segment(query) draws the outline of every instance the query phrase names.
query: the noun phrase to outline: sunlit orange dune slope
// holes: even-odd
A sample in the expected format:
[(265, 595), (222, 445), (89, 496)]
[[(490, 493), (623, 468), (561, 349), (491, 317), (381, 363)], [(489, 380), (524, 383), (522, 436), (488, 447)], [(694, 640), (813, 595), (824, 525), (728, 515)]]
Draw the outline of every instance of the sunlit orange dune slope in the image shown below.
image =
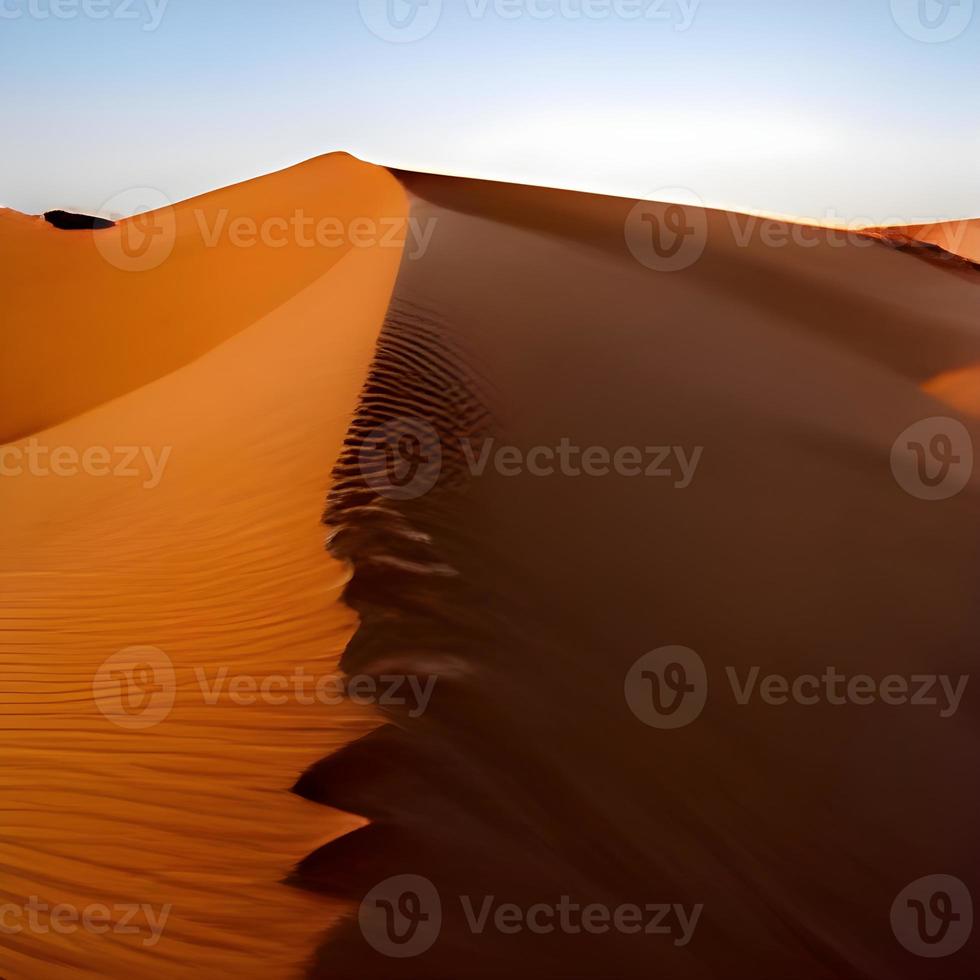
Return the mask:
[(933, 397), (967, 415), (980, 417), (980, 360), (978, 362), (968, 366), (941, 373), (924, 383), (923, 389)]
[[(403, 192), (388, 172), (345, 157), (328, 157), (178, 206), (180, 233), (172, 256), (153, 272), (124, 272), (105, 264), (86, 233), (60, 232), (15, 215), (1, 216), (4, 290), (12, 357), (4, 359), (5, 424), (37, 434), (0, 447), (5, 474), (0, 479), (0, 593), (5, 626), (0, 643), (0, 870), (0, 906), (107, 908), (117, 925), (122, 906), (146, 907), (162, 931), (154, 942), (142, 910), (133, 918), (140, 931), (53, 929), (49, 913), (39, 913), (39, 931), (7, 917), (0, 941), (0, 976), (10, 980), (105, 976), (296, 976), (341, 906), (280, 883), (299, 857), (361, 822), (303, 800), (288, 791), (305, 766), (373, 726), (369, 708), (276, 697), (247, 704), (230, 697), (232, 679), (331, 675), (355, 619), (337, 600), (348, 573), (324, 554), (320, 517), (332, 462), (337, 456), (375, 344), (402, 251), (394, 245), (330, 248), (203, 246), (191, 229), (188, 207), (259, 217), (306, 211), (393, 220), (406, 213)], [(132, 659), (137, 709), (150, 697), (150, 727), (130, 728), (120, 699), (127, 656)], [(145, 685), (141, 664), (153, 656), (173, 665), (172, 711), (154, 685)], [(95, 687), (105, 660), (134, 646), (158, 649), (122, 655), (114, 681)], [(58, 476), (51, 450), (60, 450), (62, 471), (89, 450), (88, 473)], [(224, 667), (226, 680), (215, 703), (208, 703), (199, 675), (213, 689)], [(124, 468), (129, 446), (140, 451)]]
[[(347, 154), (338, 153), (310, 160), (298, 166), (126, 220), (101, 231), (61, 231), (38, 219), (0, 210), (0, 266), (4, 271), (3, 357), (0, 366), (0, 440), (16, 438), (57, 423), (177, 369), (248, 326), (318, 278), (349, 250), (348, 234), (357, 218), (399, 216), (402, 208), (397, 187), (382, 168), (367, 167)], [(120, 202), (159, 201), (160, 192), (138, 191), (120, 193)]]
[(892, 243), (901, 246), (906, 246), (918, 243), (935, 246), (949, 253), (974, 263), (980, 263), (980, 218), (969, 220), (952, 220), (927, 224), (900, 226), (891, 226), (872, 230), (875, 234)]

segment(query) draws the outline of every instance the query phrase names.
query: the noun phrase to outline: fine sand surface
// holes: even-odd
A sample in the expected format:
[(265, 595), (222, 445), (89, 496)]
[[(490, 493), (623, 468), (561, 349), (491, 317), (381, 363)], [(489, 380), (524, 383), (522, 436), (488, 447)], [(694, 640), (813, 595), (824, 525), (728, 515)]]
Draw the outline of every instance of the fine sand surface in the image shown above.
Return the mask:
[[(889, 465), (893, 443), (910, 424), (937, 415), (960, 420), (979, 446), (980, 273), (873, 240), (739, 244), (730, 215), (705, 213), (703, 255), (680, 272), (651, 270), (630, 253), (648, 219), (676, 222), (674, 206), (400, 172), (415, 218), (435, 229), (427, 252), (410, 262), (397, 247), (203, 245), (200, 228), (225, 217), (405, 217), (406, 194), (389, 172), (334, 154), (140, 219), (140, 229), (175, 227), (173, 254), (152, 269), (119, 268), (124, 224), (97, 232), (61, 232), (11, 212), (0, 214), (0, 248), (29, 283), (11, 283), (10, 360), (4, 366), (5, 438), (52, 447), (170, 447), (163, 478), (29, 475), (0, 478), (3, 594), (0, 903), (171, 906), (160, 942), (146, 947), (147, 933), (3, 934), (0, 976), (12, 980), (70, 976), (302, 976), (337, 978), (585, 977), (936, 980), (976, 973), (976, 939), (949, 960), (915, 958), (897, 944), (888, 923), (892, 900), (909, 881), (934, 872), (978, 881), (977, 706), (969, 691), (952, 718), (925, 707), (736, 703), (724, 669), (781, 674), (969, 674), (978, 640), (978, 477), (948, 501), (919, 500), (899, 487)], [(347, 673), (435, 678), (433, 701), (422, 715), (350, 705), (205, 702), (194, 669), (255, 677), (333, 672), (343, 649)], [(486, 896), (521, 904), (704, 904), (690, 943), (650, 934), (473, 933), (460, 898), (480, 909)], [(687, 487), (663, 477), (470, 473), (460, 439), (501, 447), (679, 447), (700, 461)], [(442, 896), (442, 930), (430, 951), (405, 960), (376, 953), (351, 912), (380, 881), (405, 873), (428, 877)], [(709, 696), (701, 717), (674, 731), (645, 726), (626, 705), (623, 680), (640, 655), (671, 643), (694, 649), (707, 666)], [(159, 648), (175, 667), (174, 709), (151, 728), (113, 725), (95, 678), (106, 658), (137, 645)], [(432, 492), (404, 501), (378, 491), (376, 426), (423, 419), (441, 440), (442, 466)], [(327, 494), (332, 556), (317, 523)]]
[[(348, 243), (332, 233), (331, 221), (350, 229), (355, 218), (400, 216), (398, 190), (382, 168), (366, 166), (345, 153), (314, 159), (295, 167), (129, 219), (102, 231), (61, 231), (38, 218), (0, 209), (0, 266), (4, 271), (4, 355), (0, 362), (0, 440), (6, 441), (49, 427), (177, 369), (258, 320), (317, 279), (348, 252)], [(137, 190), (120, 195), (121, 202), (158, 202), (160, 192)], [(324, 246), (313, 237), (321, 227)], [(303, 234), (290, 231), (300, 223)]]
[[(306, 797), (370, 818), (373, 823), (310, 854), (295, 878), (307, 888), (358, 900), (389, 875), (420, 874), (441, 894), (441, 933), (430, 950), (400, 960), (376, 953), (353, 923), (327, 938), (314, 973), (325, 978), (630, 977), (873, 980), (964, 977), (977, 972), (977, 939), (946, 960), (913, 956), (892, 935), (889, 909), (906, 884), (933, 873), (980, 881), (980, 799), (972, 773), (980, 742), (976, 691), (947, 719), (926, 705), (737, 702), (726, 672), (820, 676), (831, 666), (848, 676), (970, 675), (980, 633), (978, 476), (951, 499), (930, 502), (904, 491), (891, 471), (891, 450), (906, 427), (935, 415), (957, 419), (980, 447), (980, 422), (932, 386), (980, 361), (980, 273), (938, 265), (874, 240), (738, 245), (725, 214), (708, 211), (703, 256), (683, 271), (659, 272), (635, 260), (626, 243), (633, 201), (401, 172), (417, 217), (439, 222), (426, 257), (401, 270), (380, 346), (331, 496), (332, 551), (356, 568), (345, 596), (362, 620), (343, 662), (350, 672), (414, 671), (439, 678), (432, 704), (420, 719), (393, 710), (392, 724), (311, 768), (298, 787)], [(525, 907), (538, 904), (704, 903), (700, 925), (686, 945), (671, 936), (474, 931), (466, 922), (463, 898), (479, 913), (486, 896)], [(682, 490), (674, 478), (468, 471), (459, 439), (505, 447), (676, 447), (702, 452), (695, 478)], [(623, 681), (639, 656), (666, 645), (690, 647), (705, 662), (709, 697), (700, 718), (672, 731), (646, 725), (627, 707)], [(362, 462), (380, 453), (374, 427), (420, 416), (439, 434), (443, 465), (436, 489), (416, 499), (395, 500), (366, 477)], [(670, 225), (677, 212), (645, 204), (644, 211)], [(368, 927), (384, 946), (379, 904)]]
[[(30, 218), (9, 217), (3, 225), (5, 314), (4, 327), (17, 363), (3, 366), (24, 385), (11, 395), (17, 432), (29, 428), (44, 447), (145, 447), (171, 450), (159, 485), (147, 489), (145, 464), (137, 477), (5, 475), (0, 481), (3, 547), (0, 568), (4, 629), (0, 646), (0, 809), (0, 903), (22, 906), (35, 895), (50, 907), (149, 903), (157, 919), (171, 905), (161, 940), (148, 948), (146, 923), (138, 934), (51, 931), (0, 934), (0, 976), (12, 980), (82, 977), (296, 976), (341, 906), (281, 883), (299, 857), (363, 821), (313, 805), (288, 792), (306, 765), (374, 726), (370, 708), (298, 703), (238, 705), (225, 689), (216, 704), (205, 703), (194, 671), (288, 677), (298, 666), (316, 677), (331, 674), (355, 619), (337, 600), (349, 573), (324, 553), (320, 519), (329, 476), (369, 363), (400, 259), (400, 247), (295, 250), (224, 245), (202, 252), (194, 237), (178, 239), (173, 256), (153, 273), (115, 274), (92, 250), (91, 235), (37, 226)], [(404, 216), (405, 194), (387, 172), (340, 155), (198, 199), (194, 206), (252, 216), (301, 207), (316, 215)], [(169, 717), (144, 730), (120, 728), (105, 717), (93, 697), (95, 672), (107, 657), (136, 644), (158, 647), (174, 664), (177, 697)], [(91, 410), (44, 429), (29, 425), (91, 406)]]

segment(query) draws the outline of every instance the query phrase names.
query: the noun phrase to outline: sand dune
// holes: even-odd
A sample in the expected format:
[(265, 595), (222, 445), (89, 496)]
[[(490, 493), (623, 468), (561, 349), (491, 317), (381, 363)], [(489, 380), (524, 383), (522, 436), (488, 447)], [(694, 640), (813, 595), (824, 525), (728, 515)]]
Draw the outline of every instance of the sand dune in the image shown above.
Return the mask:
[[(332, 495), (333, 552), (356, 568), (346, 596), (362, 622), (343, 659), (348, 671), (414, 670), (439, 677), (438, 691), (423, 718), (392, 711), (391, 726), (321, 762), (298, 785), (305, 796), (368, 817), (373, 823), (310, 854), (296, 881), (321, 892), (360, 900), (389, 875), (420, 874), (441, 896), (441, 931), (432, 947), (398, 960), (376, 952), (356, 923), (335, 933), (321, 949), (316, 976), (355, 978), (505, 976), (634, 977), (878, 978), (967, 976), (975, 966), (975, 943), (948, 960), (914, 957), (891, 934), (889, 909), (907, 883), (934, 872), (976, 882), (980, 859), (974, 840), (980, 805), (966, 763), (980, 750), (980, 721), (973, 698), (947, 718), (908, 705), (738, 702), (728, 677), (822, 675), (832, 666), (848, 675), (971, 674), (980, 618), (973, 596), (980, 518), (977, 475), (951, 500), (925, 501), (900, 487), (889, 462), (903, 430), (933, 416), (952, 417), (977, 445), (980, 423), (926, 391), (934, 379), (980, 360), (980, 280), (868, 240), (774, 247), (737, 241), (725, 213), (683, 214), (685, 226), (704, 220), (703, 255), (686, 269), (664, 274), (635, 260), (623, 237), (637, 206), (626, 200), (402, 173), (418, 217), (438, 219), (438, 230), (423, 261), (402, 268), (375, 362)], [(671, 903), (704, 914), (696, 937), (483, 930), (468, 925), (464, 900), (478, 909), (486, 896), (527, 908), (538, 903)], [(479, 477), (469, 470), (460, 441), (489, 439), (523, 458), (537, 447), (678, 447), (699, 466), (687, 485), (676, 449), (669, 477), (552, 475), (490, 464)], [(623, 685), (640, 655), (673, 644), (693, 650), (705, 664), (709, 696), (700, 718), (672, 731), (646, 725), (628, 707)], [(408, 414), (421, 417), (439, 434), (444, 468), (435, 490), (416, 499), (394, 500), (366, 478), (362, 460), (379, 452), (371, 432)], [(677, 218), (666, 206), (641, 205), (662, 226)]]
[(892, 226), (873, 230), (881, 237), (899, 247), (913, 247), (917, 243), (934, 246), (939, 249), (973, 263), (980, 263), (980, 219), (958, 221), (947, 221), (928, 224), (901, 226)]
[[(347, 237), (330, 234), (334, 223), (348, 229), (356, 218), (397, 218), (403, 213), (396, 186), (381, 168), (367, 167), (346, 154), (331, 154), (283, 171), (124, 221), (102, 231), (59, 231), (40, 218), (0, 211), (0, 264), (8, 271), (4, 281), (4, 357), (0, 366), (2, 401), (0, 440), (10, 440), (53, 425), (173, 371), (247, 327), (313, 282), (351, 249)], [(148, 192), (131, 199), (157, 201), (160, 192)], [(318, 225), (323, 231), (322, 242), (315, 237)]]
[[(167, 463), (156, 487), (142, 457), (135, 476), (5, 475), (0, 484), (4, 547), (0, 561), (5, 629), (0, 650), (3, 831), (0, 846), (0, 906), (39, 898), (49, 905), (148, 903), (158, 916), (171, 905), (161, 940), (147, 947), (148, 932), (0, 935), (0, 975), (10, 980), (84, 976), (297, 976), (321, 933), (336, 919), (340, 906), (279, 883), (307, 851), (362, 821), (324, 810), (288, 793), (293, 780), (313, 760), (374, 725), (367, 707), (296, 703), (239, 705), (224, 691), (216, 704), (205, 703), (194, 668), (255, 676), (330, 673), (353, 626), (353, 615), (336, 601), (348, 573), (325, 555), (319, 520), (329, 475), (369, 362), (401, 253), (392, 247), (291, 251), (258, 246), (244, 256), (179, 238), (173, 258), (151, 274), (102, 274), (70, 320), (58, 320), (54, 310), (102, 268), (85, 241), (62, 242), (54, 230), (8, 214), (4, 261), (23, 261), (24, 281), (11, 280), (16, 316), (8, 323), (22, 375), (39, 371), (27, 356), (32, 349), (50, 372), (39, 391), (25, 384), (15, 429), (117, 395), (115, 399), (36, 434), (43, 447), (109, 447), (148, 447)], [(248, 215), (251, 208), (314, 203), (332, 213), (380, 216), (404, 213), (404, 194), (387, 172), (346, 158), (329, 158), (200, 199), (201, 207)], [(157, 647), (172, 660), (177, 688), (173, 711), (155, 727), (132, 731), (107, 721), (93, 698), (93, 681), (103, 660), (135, 644)], [(37, 303), (29, 322), (75, 336), (75, 370), (65, 373), (68, 355), (27, 331), (28, 295)], [(63, 274), (70, 287), (55, 298), (36, 287), (42, 276)], [(73, 389), (61, 394), (54, 383), (66, 378)], [(124, 333), (133, 344), (111, 350)]]
[(976, 263), (980, 263), (980, 219), (955, 222), (942, 222), (930, 225), (911, 226), (906, 229), (909, 235), (919, 240), (931, 242), (951, 252)]
[[(161, 213), (96, 232), (60, 232), (37, 219), (0, 212), (0, 249), (27, 285), (11, 284), (5, 463), (31, 448), (146, 448), (134, 476), (23, 474), (0, 479), (5, 545), (0, 567), (6, 628), (1, 646), (4, 822), (0, 903), (143, 903), (169, 914), (163, 935), (8, 934), (0, 945), (0, 977), (315, 975), (333, 978), (584, 977), (938, 979), (975, 973), (975, 942), (951, 959), (911, 957), (890, 932), (889, 906), (908, 881), (936, 872), (976, 881), (979, 801), (970, 781), (980, 719), (969, 695), (954, 714), (883, 705), (737, 703), (726, 670), (797, 677), (835, 667), (850, 675), (970, 674), (977, 631), (977, 476), (947, 500), (925, 500), (901, 487), (890, 462), (903, 430), (935, 415), (955, 420), (976, 446), (980, 424), (970, 405), (980, 352), (978, 272), (867, 238), (764, 242), (736, 216), (566, 192), (397, 172), (417, 220), (434, 231), (427, 251), (410, 260), (391, 244), (313, 246), (203, 241), (223, 213), (264, 223), (292, 215), (403, 220), (407, 197), (391, 173), (334, 155), (175, 207), (173, 254), (147, 270), (120, 269), (124, 235), (167, 226)], [(341, 652), (348, 674), (406, 675), (437, 684), (426, 712), (354, 705), (206, 702), (195, 669), (256, 677), (334, 671)], [(665, 904), (688, 915), (689, 935), (473, 932), (461, 908), (489, 896), (512, 903)], [(426, 877), (442, 896), (442, 929), (430, 949), (407, 959), (380, 954), (357, 922), (357, 904), (382, 881), (404, 873)], [(701, 717), (670, 731), (643, 723), (624, 694), (638, 657), (669, 644), (696, 651), (710, 679)], [(174, 706), (150, 728), (132, 728), (124, 710), (103, 714), (115, 683), (92, 687), (106, 658), (135, 646), (159, 648), (173, 665)], [(438, 438), (442, 462), (427, 493), (391, 494), (376, 428), (408, 419)], [(511, 461), (563, 443), (605, 451), (663, 449), (654, 475), (541, 473)], [(668, 228), (700, 249), (683, 268), (665, 273), (647, 235)], [(329, 494), (330, 558), (317, 520)], [(489, 439), (491, 457), (479, 476), (472, 466)]]

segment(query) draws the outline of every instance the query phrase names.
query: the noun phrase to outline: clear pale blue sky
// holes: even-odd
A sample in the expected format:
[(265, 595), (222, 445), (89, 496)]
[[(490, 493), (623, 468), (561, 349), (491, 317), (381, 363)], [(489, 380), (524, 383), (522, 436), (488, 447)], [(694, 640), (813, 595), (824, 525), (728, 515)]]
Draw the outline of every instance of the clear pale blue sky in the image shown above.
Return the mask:
[[(394, 15), (411, 26), (401, 30), (386, 19), (385, 0), (0, 0), (0, 124), (5, 146), (0, 158), (0, 203), (32, 213), (57, 206), (97, 213), (110, 198), (131, 187), (153, 187), (175, 201), (340, 148), (382, 164), (656, 198), (694, 193), (710, 205), (839, 219), (908, 220), (980, 215), (980, 12), (967, 0), (946, 9), (939, 0), (701, 0), (687, 29), (679, 30), (694, 0), (435, 0), (413, 10), (402, 0), (392, 0)], [(405, 35), (431, 29), (415, 41)]]

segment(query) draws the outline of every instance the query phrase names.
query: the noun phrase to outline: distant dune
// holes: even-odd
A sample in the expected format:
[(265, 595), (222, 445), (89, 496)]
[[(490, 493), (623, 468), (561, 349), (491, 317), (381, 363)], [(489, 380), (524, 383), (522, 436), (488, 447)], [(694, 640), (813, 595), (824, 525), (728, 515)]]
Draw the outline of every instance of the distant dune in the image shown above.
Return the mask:
[(950, 254), (964, 259), (970, 262), (980, 264), (980, 219), (973, 220), (949, 221), (928, 224), (904, 226), (891, 226), (873, 230), (883, 239), (899, 247), (912, 247), (918, 243), (934, 246)]
[[(950, 418), (980, 446), (980, 271), (874, 240), (800, 225), (792, 234), (744, 216), (562, 191), (384, 170), (341, 153), (98, 230), (58, 230), (41, 219), (0, 211), (0, 268), (6, 269), (3, 452), (133, 447), (147, 450), (137, 476), (22, 474), (0, 476), (3, 728), (0, 902), (142, 902), (173, 907), (161, 941), (147, 948), (139, 935), (3, 935), (0, 977), (321, 977), (339, 980), (461, 980), (465, 977), (936, 980), (973, 974), (975, 944), (949, 960), (911, 956), (891, 935), (889, 906), (909, 881), (937, 872), (980, 881), (972, 766), (980, 745), (975, 697), (947, 718), (924, 706), (739, 703), (728, 676), (853, 675), (971, 674), (978, 635), (978, 475), (946, 501), (923, 500), (900, 486), (891, 466), (899, 435), (926, 418)], [(197, 671), (262, 678), (339, 669), (436, 681), (428, 710), (321, 704), (206, 702)], [(494, 902), (666, 905), (689, 934), (473, 931), (462, 908)], [(383, 880), (405, 874), (425, 876), (442, 896), (442, 928), (431, 948), (412, 958), (381, 955), (358, 925), (358, 903)], [(670, 645), (690, 648), (705, 664), (708, 696), (700, 716), (673, 730), (650, 726), (630, 707), (628, 678), (642, 654)], [(142, 730), (111, 723), (92, 686), (106, 658), (137, 645), (159, 648), (174, 666), (174, 708)], [(379, 481), (378, 429), (411, 422), (437, 437), (442, 461), (426, 493), (401, 495)], [(414, 253), (390, 242), (305, 246), (280, 223), (293, 217), (404, 223), (409, 205), (432, 239)], [(530, 456), (561, 445), (638, 453), (642, 473), (538, 472)], [(251, 246), (230, 237), (234, 218), (278, 231)]]
[(95, 230), (109, 228), (116, 223), (110, 219), (60, 210), (44, 212), (43, 218), (50, 224), (62, 230)]

